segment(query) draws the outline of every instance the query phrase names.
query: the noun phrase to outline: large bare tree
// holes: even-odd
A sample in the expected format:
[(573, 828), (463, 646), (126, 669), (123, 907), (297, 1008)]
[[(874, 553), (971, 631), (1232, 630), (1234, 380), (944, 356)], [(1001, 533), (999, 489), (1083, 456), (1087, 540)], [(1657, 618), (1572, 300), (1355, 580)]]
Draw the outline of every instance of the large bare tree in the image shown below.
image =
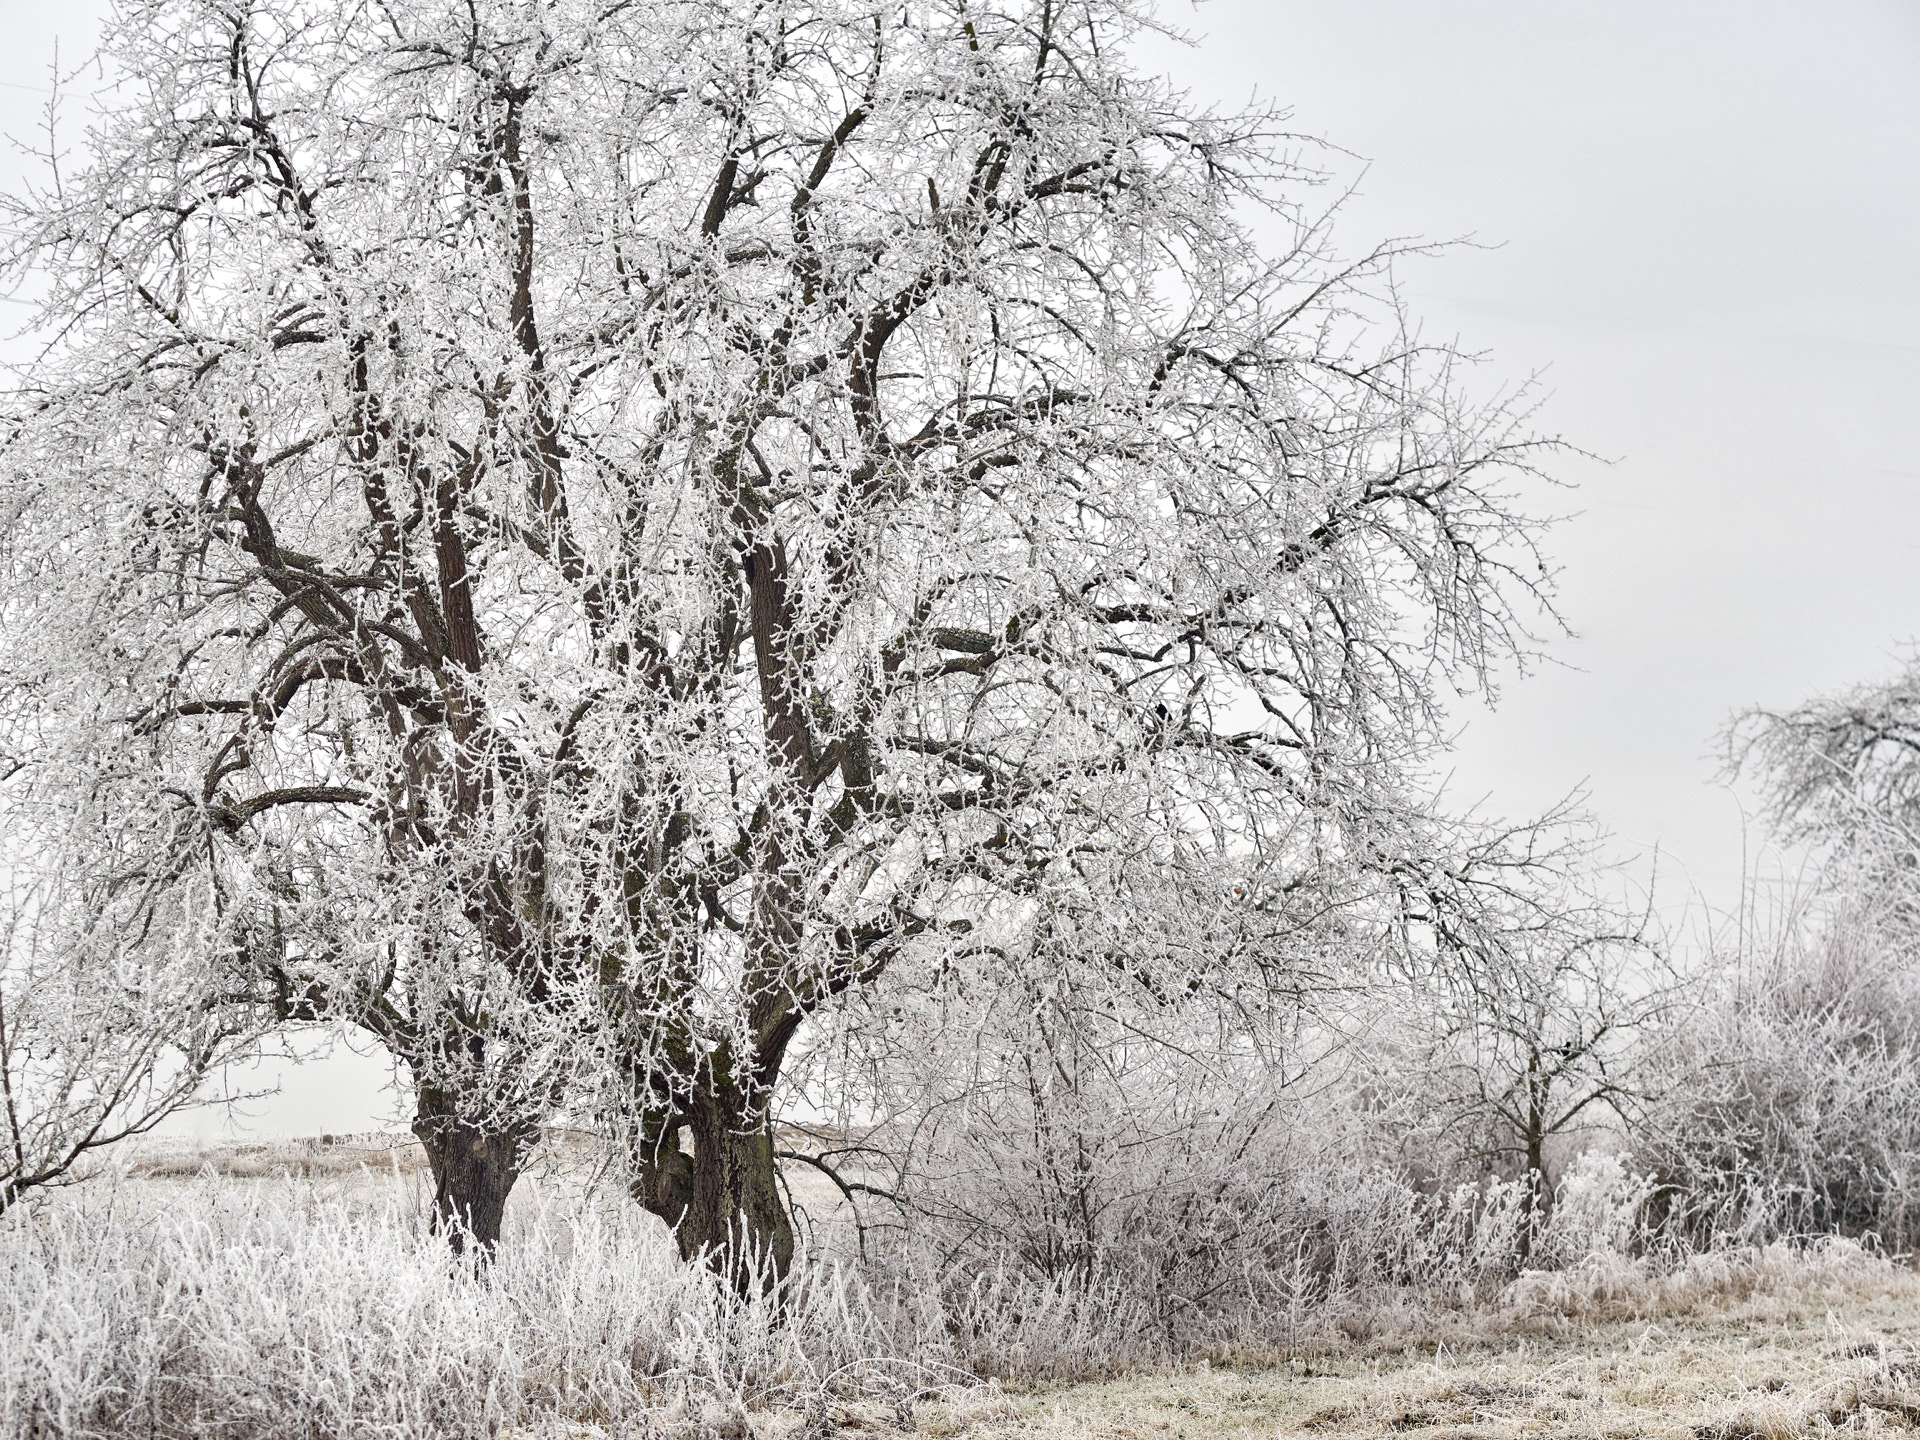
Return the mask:
[(20, 204), (14, 265), (40, 275), (48, 349), (16, 388), (0, 491), (49, 580), (6, 597), (10, 628), (130, 587), (114, 642), (146, 777), (194, 836), (178, 867), (218, 887), (226, 943), (282, 1018), (350, 1018), (410, 1066), (443, 1216), (489, 1241), (538, 1123), (558, 1107), (600, 1108), (625, 1138), (637, 1196), (676, 1227), (682, 1249), (783, 1269), (794, 1239), (777, 1191), (771, 1105), (807, 1017), (883, 984), (901, 956), (1015, 954), (1027, 932), (1154, 907), (1118, 949), (1070, 948), (1164, 993), (1212, 966), (1275, 964), (1292, 935), (1381, 890), (1424, 824), (1416, 769), (1437, 738), (1439, 692), (1521, 645), (1548, 575), (1512, 489), (1534, 456), (1510, 403), (1469, 404), (1454, 355), (1403, 324), (1384, 249), (1340, 260), (1276, 117), (1207, 115), (1127, 61), (1147, 7), (1129, 0), (155, 0), (120, 6), (108, 53), (120, 81), (89, 136), (87, 162)]

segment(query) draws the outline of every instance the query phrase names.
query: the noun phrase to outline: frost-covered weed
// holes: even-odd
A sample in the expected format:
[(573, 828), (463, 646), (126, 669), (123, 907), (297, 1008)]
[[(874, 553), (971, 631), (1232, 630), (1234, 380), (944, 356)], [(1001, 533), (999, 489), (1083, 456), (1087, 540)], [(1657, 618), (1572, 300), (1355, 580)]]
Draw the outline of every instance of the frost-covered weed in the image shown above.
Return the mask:
[(1257, 1214), (1225, 1263), (1182, 1281), (1153, 1251), (1167, 1237), (1144, 1225), (1117, 1235), (1094, 1266), (1046, 1276), (1013, 1260), (943, 1253), (930, 1230), (912, 1231), (858, 1263), (817, 1256), (798, 1265), (781, 1299), (741, 1298), (680, 1258), (659, 1223), (626, 1202), (571, 1188), (524, 1194), (491, 1266), (458, 1259), (421, 1222), (422, 1199), (408, 1178), (231, 1180), (104, 1182), (9, 1218), (0, 1243), (0, 1436), (138, 1436), (245, 1440), (442, 1437), (564, 1431), (701, 1436), (771, 1406), (819, 1417), (831, 1401), (861, 1396), (907, 1414), (915, 1397), (967, 1380), (1053, 1381), (1112, 1375), (1213, 1353), (1268, 1357), (1422, 1332), (1444, 1311), (1472, 1325), (1675, 1311), (1770, 1289), (1854, 1287), (1892, 1272), (1886, 1261), (1844, 1242), (1681, 1255), (1646, 1253), (1645, 1182), (1615, 1157), (1591, 1156), (1572, 1168), (1529, 1258), (1540, 1267), (1516, 1275), (1525, 1191), (1518, 1181), (1427, 1194), (1384, 1172), (1300, 1173)]
[(561, 1200), (525, 1208), (490, 1268), (456, 1260), (420, 1223), (415, 1201), (392, 1187), (359, 1201), (325, 1197), (298, 1181), (263, 1187), (220, 1183), (210, 1175), (153, 1208), (104, 1189), (18, 1217), (0, 1232), (0, 1435), (466, 1436), (555, 1421), (614, 1423), (793, 1400), (822, 1391), (871, 1389), (896, 1337), (846, 1273), (823, 1265), (797, 1275), (780, 1309), (762, 1298), (740, 1299), (681, 1262), (656, 1221), (631, 1208)]
[(1775, 1242), (1762, 1246), (1741, 1246), (1694, 1253), (1669, 1266), (1611, 1249), (1596, 1250), (1565, 1269), (1529, 1271), (1519, 1277), (1502, 1298), (1516, 1310), (1588, 1320), (1684, 1313), (1769, 1292), (1828, 1298), (1891, 1286), (1900, 1272), (1885, 1255), (1844, 1237), (1829, 1236), (1798, 1246)]

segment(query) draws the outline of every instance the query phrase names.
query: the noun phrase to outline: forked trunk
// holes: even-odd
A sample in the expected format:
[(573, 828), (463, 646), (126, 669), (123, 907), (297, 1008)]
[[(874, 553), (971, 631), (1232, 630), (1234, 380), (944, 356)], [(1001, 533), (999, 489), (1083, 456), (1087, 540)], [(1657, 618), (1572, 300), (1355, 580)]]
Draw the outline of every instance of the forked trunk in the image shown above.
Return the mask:
[(503, 1127), (474, 1123), (456, 1114), (442, 1098), (423, 1088), (412, 1128), (426, 1153), (435, 1187), (431, 1222), (434, 1230), (444, 1236), (455, 1253), (463, 1253), (471, 1242), (483, 1256), (491, 1253), (499, 1241), (506, 1202), (535, 1136), (530, 1127)]
[(631, 1195), (642, 1207), (659, 1217), (677, 1237), (691, 1201), (693, 1190), (693, 1160), (680, 1146), (678, 1117), (668, 1117), (658, 1130), (645, 1135), (635, 1155), (636, 1171), (630, 1185)]
[(774, 1286), (789, 1273), (795, 1247), (794, 1231), (780, 1192), (771, 1125), (759, 1108), (742, 1104), (729, 1084), (695, 1096), (682, 1119), (691, 1133), (692, 1155), (681, 1149), (675, 1125), (651, 1142), (631, 1191), (637, 1201), (672, 1227), (682, 1258), (702, 1261), (738, 1292)]

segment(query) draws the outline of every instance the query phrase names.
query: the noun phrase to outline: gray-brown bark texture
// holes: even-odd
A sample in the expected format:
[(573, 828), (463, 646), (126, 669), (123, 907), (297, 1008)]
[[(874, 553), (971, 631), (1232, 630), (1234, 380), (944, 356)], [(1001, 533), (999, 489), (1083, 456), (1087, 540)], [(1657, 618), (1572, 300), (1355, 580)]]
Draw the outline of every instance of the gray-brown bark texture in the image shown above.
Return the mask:
[(491, 1254), (499, 1245), (507, 1200), (538, 1132), (530, 1127), (500, 1127), (460, 1118), (447, 1103), (446, 1097), (428, 1087), (421, 1091), (412, 1128), (425, 1153), (434, 1185), (431, 1221), (436, 1232), (442, 1234), (457, 1254), (474, 1246), (482, 1256)]
[(636, 1199), (670, 1226), (683, 1259), (702, 1261), (738, 1289), (775, 1285), (790, 1271), (795, 1249), (794, 1229), (782, 1198), (772, 1130), (765, 1117), (742, 1109), (729, 1087), (722, 1094), (702, 1096), (685, 1116), (691, 1141), (691, 1154), (674, 1137), (639, 1159), (633, 1190)]

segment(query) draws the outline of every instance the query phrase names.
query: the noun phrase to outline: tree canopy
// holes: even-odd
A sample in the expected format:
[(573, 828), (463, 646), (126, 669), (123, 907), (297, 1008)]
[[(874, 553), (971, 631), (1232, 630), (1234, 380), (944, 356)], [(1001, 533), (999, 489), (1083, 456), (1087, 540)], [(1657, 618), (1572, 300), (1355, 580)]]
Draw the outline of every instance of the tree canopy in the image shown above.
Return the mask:
[(768, 1106), (798, 1028), (834, 998), (881, 984), (903, 953), (1016, 954), (1040, 915), (1157, 916), (1075, 956), (1174, 992), (1210, 966), (1284, 964), (1287, 943), (1402, 890), (1437, 823), (1419, 785), (1446, 689), (1522, 646), (1549, 579), (1517, 490), (1537, 451), (1511, 403), (1473, 404), (1452, 348), (1425, 343), (1400, 314), (1387, 247), (1340, 259), (1281, 116), (1204, 114), (1127, 58), (1148, 9), (1129, 0), (327, 0), (127, 0), (107, 42), (117, 82), (89, 133), (86, 161), (16, 207), (12, 273), (37, 276), (47, 348), (11, 391), (0, 477), (6, 510), (5, 745), (52, 785), (76, 764), (61, 697), (83, 690), (145, 804), (114, 818), (133, 836), (167, 836), (160, 874), (214, 896), (200, 943), (282, 1020), (342, 1019), (374, 1032), (411, 1068), (445, 1217), (488, 1237), (538, 1122), (586, 1094), (623, 1118), (640, 1198), (677, 1226), (689, 1254), (744, 1237), (783, 1265), (793, 1242), (772, 1187)]

